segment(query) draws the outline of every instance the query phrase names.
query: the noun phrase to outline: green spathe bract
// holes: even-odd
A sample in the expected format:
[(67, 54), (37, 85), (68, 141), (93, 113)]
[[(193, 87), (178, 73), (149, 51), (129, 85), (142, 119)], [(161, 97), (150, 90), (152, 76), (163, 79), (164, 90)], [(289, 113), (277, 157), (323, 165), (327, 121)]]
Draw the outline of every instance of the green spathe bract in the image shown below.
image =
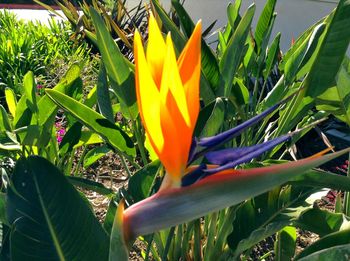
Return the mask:
[(202, 180), (193, 185), (177, 189), (161, 192), (149, 198), (134, 205), (125, 211), (124, 218), (125, 225), (131, 236), (144, 235), (198, 218), (211, 212), (216, 211), (229, 206), (237, 204), (248, 198), (256, 196), (284, 183), (310, 169), (350, 151), (350, 149), (335, 153), (315, 159), (306, 159), (302, 160), (269, 167), (234, 171), (229, 174), (217, 174)]

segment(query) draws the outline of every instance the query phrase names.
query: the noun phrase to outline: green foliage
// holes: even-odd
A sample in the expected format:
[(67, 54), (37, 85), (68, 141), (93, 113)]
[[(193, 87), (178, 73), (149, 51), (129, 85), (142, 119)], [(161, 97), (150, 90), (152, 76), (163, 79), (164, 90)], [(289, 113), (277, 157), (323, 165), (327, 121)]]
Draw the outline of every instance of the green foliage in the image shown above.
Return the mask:
[(0, 74), (0, 93), (3, 93), (6, 87), (12, 89), (16, 95), (20, 95), (24, 93), (22, 86), (22, 81), (23, 77), (28, 71), (32, 71), (39, 84), (51, 88), (56, 74), (58, 74), (58, 68), (53, 68), (53, 65), (58, 66), (58, 60), (63, 64), (71, 64), (75, 62), (83, 62), (83, 60), (90, 60), (88, 55), (89, 51), (86, 44), (80, 46), (76, 45), (70, 39), (71, 30), (63, 23), (51, 20), (48, 26), (35, 22), (26, 22), (18, 19), (8, 11), (4, 10), (0, 12), (0, 63), (1, 67)]
[(7, 197), (7, 215), (11, 228), (11, 233), (9, 238), (11, 246), (11, 260), (18, 260), (31, 259), (42, 260), (52, 259), (69, 260), (106, 260), (108, 253), (108, 238), (106, 233), (100, 225), (86, 202), (78, 192), (59, 171), (58, 169), (43, 158), (35, 157), (29, 157), (31, 158), (19, 160), (13, 173), (11, 179), (11, 184), (8, 190)]
[[(101, 56), (93, 88), (87, 88), (82, 78), (82, 65), (73, 64), (60, 80), (38, 95), (37, 84), (51, 79), (47, 69), (58, 59), (82, 58), (84, 63), (91, 63), (85, 43), (78, 48), (68, 38), (71, 33), (66, 26), (52, 22), (50, 28), (30, 23), (26, 25), (17, 21), (7, 13), (0, 17), (0, 38), (0, 64), (13, 74), (8, 79), (0, 73), (0, 80), (6, 84), (4, 106), (0, 106), (0, 159), (8, 158), (17, 163), (15, 169), (3, 168), (2, 178), (4, 182), (0, 196), (0, 219), (3, 225), (3, 232), (10, 231), (4, 239), (3, 252), (15, 259), (28, 259), (35, 252), (36, 260), (43, 260), (49, 256), (57, 259), (106, 260), (127, 259), (127, 248), (136, 234), (147, 246), (144, 258), (151, 253), (154, 259), (174, 260), (248, 259), (252, 248), (267, 237), (276, 237), (275, 260), (315, 260), (322, 252), (337, 256), (348, 254), (342, 245), (349, 244), (349, 218), (346, 214), (329, 212), (312, 208), (314, 193), (325, 187), (350, 191), (350, 178), (311, 169), (350, 150), (302, 161), (287, 163), (280, 158), (289, 158), (290, 149), (298, 146), (297, 141), (319, 122), (331, 114), (349, 124), (349, 60), (344, 58), (349, 42), (350, 0), (341, 0), (336, 10), (305, 31), (284, 55), (280, 51), (281, 34), (271, 36), (275, 19), (276, 0), (267, 1), (255, 29), (251, 28), (256, 6), (252, 5), (241, 15), (241, 1), (237, 0), (227, 7), (228, 22), (218, 33), (218, 44), (214, 50), (202, 38), (201, 55), (201, 107), (195, 131), (196, 138), (207, 137), (231, 129), (277, 103), (279, 107), (269, 115), (217, 149), (244, 148), (289, 133), (295, 133), (292, 139), (246, 164), (237, 167), (237, 173), (208, 177), (192, 185), (171, 189), (164, 188), (157, 195), (164, 173), (160, 160), (150, 163), (145, 134), (137, 108), (134, 82), (135, 74), (131, 51), (133, 41), (130, 35), (138, 28), (146, 43), (147, 37), (144, 26), (145, 9), (139, 5), (132, 14), (124, 9), (126, 1), (92, 1), (92, 7), (85, 2), (81, 6), (84, 15), (80, 17), (75, 6), (66, 0), (57, 3), (75, 29), (73, 36), (76, 40), (89, 39)], [(173, 14), (169, 15), (157, 0), (151, 0), (151, 8), (164, 33), (171, 32), (177, 54), (181, 52), (194, 28), (194, 22), (178, 0), (172, 0)], [(77, 175), (82, 167), (93, 166), (102, 156), (110, 151), (115, 152), (128, 175), (128, 183), (116, 193), (101, 183), (81, 177), (64, 175)], [(83, 194), (78, 192), (72, 185), (105, 195), (110, 201), (103, 227), (99, 224)], [(295, 257), (296, 228), (309, 229), (322, 238)], [(55, 119), (59, 109), (64, 110), (67, 133), (59, 144), (56, 138)], [(196, 164), (207, 163), (206, 148), (197, 148), (198, 156), (188, 166), (189, 173)], [(133, 205), (134, 214), (125, 221), (123, 217), (124, 201), (127, 208)], [(72, 170), (77, 148), (82, 148), (82, 154)], [(30, 40), (23, 36), (25, 29), (31, 34)]]

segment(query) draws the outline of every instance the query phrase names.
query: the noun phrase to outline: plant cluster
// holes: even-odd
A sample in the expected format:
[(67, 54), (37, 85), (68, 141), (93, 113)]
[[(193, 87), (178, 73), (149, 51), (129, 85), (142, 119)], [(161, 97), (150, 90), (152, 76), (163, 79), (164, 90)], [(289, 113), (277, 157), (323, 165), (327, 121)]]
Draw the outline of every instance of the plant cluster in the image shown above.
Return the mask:
[(51, 87), (50, 84), (57, 84), (56, 77), (60, 77), (64, 74), (59, 71), (63, 66), (67, 68), (75, 62), (81, 62), (84, 67), (87, 67), (91, 59), (89, 59), (89, 50), (86, 44), (77, 45), (70, 39), (71, 31), (67, 25), (52, 19), (47, 26), (38, 22), (27, 22), (17, 19), (15, 15), (5, 9), (0, 14), (0, 63), (1, 67), (0, 72), (0, 88), (1, 96), (3, 96), (5, 88), (11, 88), (17, 96), (23, 94), (22, 81), (25, 74), (29, 71), (33, 72), (38, 83), (46, 87)]
[[(5, 88), (6, 108), (0, 105), (0, 156), (2, 160), (2, 184), (0, 198), (2, 230), (1, 258), (5, 260), (127, 260), (131, 247), (137, 238), (147, 246), (140, 254), (146, 260), (248, 260), (254, 247), (268, 237), (275, 237), (274, 249), (264, 254), (260, 259), (272, 257), (276, 260), (348, 260), (350, 241), (350, 170), (343, 176), (315, 168), (349, 152), (350, 148), (327, 154), (336, 148), (330, 146), (309, 158), (297, 159), (298, 141), (317, 125), (332, 115), (350, 126), (350, 66), (346, 53), (350, 40), (350, 0), (341, 0), (335, 10), (305, 31), (284, 55), (279, 48), (281, 34), (271, 35), (276, 16), (275, 10), (276, 0), (268, 0), (254, 30), (251, 26), (255, 11), (254, 3), (242, 14), (240, 0), (230, 3), (227, 8), (228, 23), (218, 33), (218, 44), (213, 50), (202, 37), (211, 29), (202, 30), (200, 22), (195, 24), (179, 1), (172, 0), (173, 15), (169, 15), (156, 0), (150, 0), (147, 34), (144, 27), (132, 26), (133, 59), (121, 49), (115, 37), (129, 41), (129, 32), (120, 31), (114, 35), (111, 31), (111, 21), (101, 5), (85, 6), (84, 17), (92, 30), (84, 27), (84, 31), (102, 56), (95, 86), (84, 93), (80, 65), (74, 64), (51, 90), (37, 83), (32, 71), (24, 75), (21, 96), (17, 97), (13, 89)], [(80, 175), (80, 166), (89, 167), (108, 152), (115, 152), (128, 176), (127, 184), (117, 191), (107, 188), (101, 183)], [(336, 213), (314, 207), (315, 194), (325, 187), (345, 191), (344, 200), (336, 198)], [(78, 188), (94, 191), (108, 198), (110, 203), (102, 224), (98, 221), (87, 198)], [(295, 252), (298, 227), (316, 233), (320, 239), (299, 253)], [(78, 149), (83, 150), (74, 169), (75, 154)]]

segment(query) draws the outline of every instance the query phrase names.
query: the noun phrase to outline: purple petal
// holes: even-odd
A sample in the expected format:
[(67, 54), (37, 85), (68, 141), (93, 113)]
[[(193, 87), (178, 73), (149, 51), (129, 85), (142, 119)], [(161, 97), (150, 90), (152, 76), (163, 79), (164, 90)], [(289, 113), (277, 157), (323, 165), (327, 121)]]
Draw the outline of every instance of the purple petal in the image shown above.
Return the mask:
[(203, 147), (214, 147), (226, 142), (242, 133), (245, 129), (252, 126), (257, 123), (275, 110), (279, 107), (280, 103), (271, 107), (260, 114), (231, 129), (214, 136), (210, 137), (202, 138), (198, 141), (198, 145), (202, 146)]
[(191, 145), (189, 154), (188, 159), (188, 161), (186, 162), (191, 163), (193, 161), (195, 154), (197, 146), (197, 139), (195, 138), (193, 138)]
[(286, 141), (290, 139), (291, 135), (285, 135), (269, 141), (264, 143), (248, 147), (236, 149), (227, 149), (220, 151), (207, 153), (205, 157), (211, 162), (215, 164), (224, 164), (219, 167), (214, 169), (210, 169), (204, 170), (204, 172), (212, 174), (220, 171), (232, 168), (240, 164), (248, 162), (254, 158), (259, 156), (265, 152), (273, 148), (279, 144)]

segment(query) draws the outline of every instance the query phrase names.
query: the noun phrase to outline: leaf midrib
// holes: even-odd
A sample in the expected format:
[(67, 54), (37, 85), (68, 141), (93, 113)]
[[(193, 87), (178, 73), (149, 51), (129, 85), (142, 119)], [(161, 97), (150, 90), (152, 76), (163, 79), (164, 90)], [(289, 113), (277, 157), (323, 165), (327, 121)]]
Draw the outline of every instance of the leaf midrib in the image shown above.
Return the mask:
[(44, 201), (40, 192), (40, 190), (37, 178), (34, 174), (33, 177), (33, 178), (36, 190), (37, 190), (39, 201), (42, 208), (43, 213), (46, 221), (56, 250), (60, 260), (62, 261), (66, 261), (62, 248), (61, 248), (59, 240), (57, 236), (57, 232), (55, 230), (54, 226), (53, 226), (49, 215), (46, 208)]

